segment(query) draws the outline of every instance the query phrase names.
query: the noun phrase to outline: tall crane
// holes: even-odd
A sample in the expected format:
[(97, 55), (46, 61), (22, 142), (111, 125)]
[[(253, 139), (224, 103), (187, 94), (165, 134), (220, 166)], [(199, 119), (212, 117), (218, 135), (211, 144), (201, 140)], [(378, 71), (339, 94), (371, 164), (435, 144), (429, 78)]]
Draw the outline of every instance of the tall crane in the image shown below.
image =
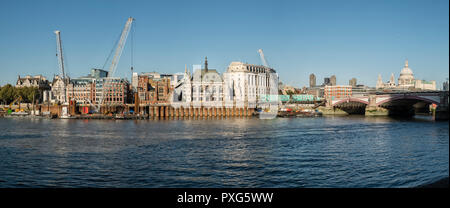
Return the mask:
[(63, 103), (67, 103), (66, 94), (66, 80), (64, 68), (64, 62), (63, 55), (61, 38), (59, 29), (53, 32), (56, 34), (57, 49), (57, 53), (56, 56), (58, 57), (58, 61), (61, 75), (63, 82)]
[(125, 44), (132, 25), (133, 20), (135, 19), (131, 17), (129, 17), (121, 34), (112, 62), (109, 68), (109, 71), (107, 77), (103, 83), (101, 96), (99, 101), (98, 106), (95, 110), (98, 111), (100, 108), (102, 103), (103, 103), (105, 91), (104, 88), (105, 84), (106, 84), (113, 78), (119, 61)]
[(261, 61), (262, 61), (264, 66), (269, 67), (269, 66), (266, 60), (262, 49), (259, 49), (258, 51), (260, 55)]
[(130, 17), (129, 17), (121, 34), (119, 42), (116, 49), (115, 54), (113, 58), (112, 62), (109, 68), (108, 78), (109, 77), (113, 77), (117, 67), (117, 65), (120, 59), (121, 53), (122, 55), (123, 49), (125, 44), (132, 25), (132, 23), (134, 20), (134, 18)]

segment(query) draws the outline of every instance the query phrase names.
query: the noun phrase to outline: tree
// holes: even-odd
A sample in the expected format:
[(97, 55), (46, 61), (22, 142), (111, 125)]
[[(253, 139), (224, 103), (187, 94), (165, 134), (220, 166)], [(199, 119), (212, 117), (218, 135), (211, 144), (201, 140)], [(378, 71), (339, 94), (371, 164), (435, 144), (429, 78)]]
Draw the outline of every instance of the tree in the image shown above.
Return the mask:
[(41, 95), (41, 91), (36, 87), (25, 87), (17, 88), (9, 84), (6, 85), (0, 88), (0, 101), (6, 104), (10, 103), (19, 97), (22, 97), (22, 102), (31, 103), (39, 99)]
[(11, 86), (13, 85), (8, 84), (4, 86), (3, 86), (0, 91), (0, 100), (1, 100), (7, 104), (11, 103), (17, 96), (17, 92), (15, 88), (15, 87)]

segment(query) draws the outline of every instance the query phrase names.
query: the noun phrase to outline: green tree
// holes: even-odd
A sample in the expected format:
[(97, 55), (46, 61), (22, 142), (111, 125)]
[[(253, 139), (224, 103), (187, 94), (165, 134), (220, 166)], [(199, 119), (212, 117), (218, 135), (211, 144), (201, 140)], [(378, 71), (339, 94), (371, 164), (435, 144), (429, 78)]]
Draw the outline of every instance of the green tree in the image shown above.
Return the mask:
[(29, 88), (28, 89), (27, 93), (26, 97), (27, 95), (27, 99), (31, 104), (34, 100), (35, 103), (40, 97), (40, 92), (38, 88), (36, 87), (31, 87)]
[(18, 95), (17, 92), (16, 88), (9, 84), (3, 86), (0, 91), (0, 99), (1, 101), (6, 103), (7, 104), (11, 103), (14, 99), (16, 99)]
[(36, 87), (23, 87), (19, 88), (14, 88), (15, 92), (15, 96), (14, 99), (20, 97), (18, 96), (22, 97), (22, 102), (28, 103), (32, 103), (34, 99), (34, 101), (39, 98), (40, 94), (40, 92), (38, 88)]

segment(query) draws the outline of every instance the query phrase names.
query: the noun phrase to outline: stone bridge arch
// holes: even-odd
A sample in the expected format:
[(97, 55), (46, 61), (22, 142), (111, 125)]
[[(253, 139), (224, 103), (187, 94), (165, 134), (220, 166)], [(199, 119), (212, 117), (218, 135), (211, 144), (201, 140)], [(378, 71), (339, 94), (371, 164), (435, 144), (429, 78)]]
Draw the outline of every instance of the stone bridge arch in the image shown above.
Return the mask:
[(347, 114), (364, 114), (365, 112), (365, 107), (369, 105), (369, 101), (367, 97), (350, 97), (342, 99), (333, 102), (332, 105), (331, 105), (334, 111), (342, 111), (346, 113)]
[(338, 101), (332, 104), (333, 107), (340, 105), (339, 104), (351, 102), (355, 102), (364, 104), (369, 105), (369, 101), (364, 100), (364, 99), (352, 97), (348, 97), (350, 98), (346, 98)]
[(407, 100), (413, 100), (422, 101), (426, 102), (430, 104), (434, 104), (439, 105), (440, 103), (440, 102), (435, 100), (419, 96), (393, 96), (386, 99), (384, 99), (378, 102), (376, 102), (376, 106), (380, 106), (386, 103), (394, 101)]

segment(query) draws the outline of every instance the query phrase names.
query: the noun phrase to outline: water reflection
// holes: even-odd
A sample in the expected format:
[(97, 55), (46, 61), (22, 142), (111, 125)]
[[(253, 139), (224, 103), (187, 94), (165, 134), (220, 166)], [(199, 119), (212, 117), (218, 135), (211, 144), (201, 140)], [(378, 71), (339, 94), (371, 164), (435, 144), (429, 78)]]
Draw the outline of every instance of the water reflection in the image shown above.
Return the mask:
[(437, 122), (420, 118), (402, 120), (384, 117), (347, 116), (349, 117), (295, 118), (281, 118), (273, 120), (263, 120), (248, 118), (204, 119), (136, 120), (92, 120), (0, 119), (0, 125), (4, 128), (0, 133), (0, 157), (5, 159), (0, 165), (0, 187), (14, 186), (101, 187), (410, 187), (448, 175), (448, 122)]

